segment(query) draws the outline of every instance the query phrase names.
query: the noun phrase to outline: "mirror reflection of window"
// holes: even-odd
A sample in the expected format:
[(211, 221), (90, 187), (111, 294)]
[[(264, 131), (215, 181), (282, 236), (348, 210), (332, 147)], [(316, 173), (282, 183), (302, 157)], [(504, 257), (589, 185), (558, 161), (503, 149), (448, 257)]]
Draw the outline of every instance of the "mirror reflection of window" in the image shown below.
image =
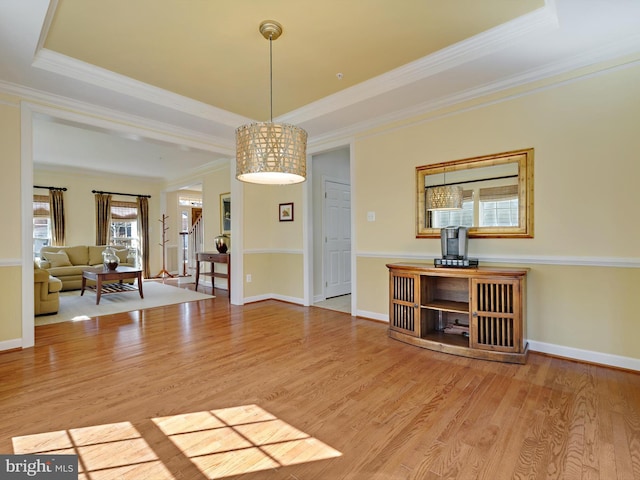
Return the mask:
[(519, 222), (518, 213), (518, 194), (517, 185), (509, 185), (511, 186), (481, 188), (479, 197), (480, 217), (479, 226), (518, 226)]
[[(490, 227), (518, 226), (518, 163), (509, 163), (447, 173), (446, 185), (459, 185), (463, 187), (463, 209), (450, 211), (434, 211), (432, 216), (427, 213), (427, 227), (432, 228), (442, 228), (447, 226)], [(442, 182), (442, 176), (428, 174), (425, 178), (425, 191), (432, 185)]]
[[(533, 238), (533, 179), (534, 153), (533, 149), (519, 150), (420, 166), (416, 167), (417, 192), (416, 205), (416, 238), (439, 238), (441, 228), (449, 226), (467, 226), (470, 237), (510, 237)], [(457, 186), (463, 189), (463, 205), (461, 210), (434, 209), (430, 204), (432, 196), (427, 193), (439, 186)]]

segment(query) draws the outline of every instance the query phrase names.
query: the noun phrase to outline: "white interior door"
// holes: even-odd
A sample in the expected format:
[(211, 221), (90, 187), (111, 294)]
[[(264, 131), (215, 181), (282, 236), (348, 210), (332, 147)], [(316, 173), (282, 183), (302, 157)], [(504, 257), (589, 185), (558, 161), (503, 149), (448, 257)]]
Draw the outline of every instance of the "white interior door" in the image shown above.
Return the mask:
[(325, 190), (324, 207), (324, 229), (325, 233), (324, 256), (325, 299), (351, 293), (351, 271), (350, 267), (351, 245), (350, 185), (328, 180), (324, 181)]

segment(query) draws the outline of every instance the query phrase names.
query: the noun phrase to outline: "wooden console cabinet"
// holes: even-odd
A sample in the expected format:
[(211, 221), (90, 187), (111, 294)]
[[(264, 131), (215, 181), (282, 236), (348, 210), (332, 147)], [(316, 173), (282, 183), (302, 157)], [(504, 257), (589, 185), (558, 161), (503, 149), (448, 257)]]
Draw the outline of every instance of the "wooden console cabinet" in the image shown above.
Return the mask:
[(389, 337), (417, 346), (447, 353), (481, 359), (524, 364), (528, 353), (528, 344), (524, 342), (526, 278), (528, 269), (479, 267), (475, 268), (451, 268), (437, 267), (424, 263), (388, 263), (390, 296), (389, 307)]

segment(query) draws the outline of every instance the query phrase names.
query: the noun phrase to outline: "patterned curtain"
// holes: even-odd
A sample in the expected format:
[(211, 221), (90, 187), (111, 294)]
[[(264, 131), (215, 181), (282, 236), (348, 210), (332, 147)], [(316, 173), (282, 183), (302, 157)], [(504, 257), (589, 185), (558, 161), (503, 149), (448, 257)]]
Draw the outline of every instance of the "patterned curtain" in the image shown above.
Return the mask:
[(140, 254), (142, 273), (143, 278), (150, 278), (149, 255), (149, 221), (148, 198), (144, 197), (138, 197), (137, 200), (138, 222), (138, 237), (140, 245)]
[(64, 210), (63, 191), (59, 190), (50, 190), (49, 194), (50, 212), (51, 224), (52, 246), (65, 246), (66, 239), (65, 236), (65, 219)]
[(111, 209), (111, 195), (105, 194), (95, 194), (96, 214), (96, 245), (108, 245), (110, 240)]

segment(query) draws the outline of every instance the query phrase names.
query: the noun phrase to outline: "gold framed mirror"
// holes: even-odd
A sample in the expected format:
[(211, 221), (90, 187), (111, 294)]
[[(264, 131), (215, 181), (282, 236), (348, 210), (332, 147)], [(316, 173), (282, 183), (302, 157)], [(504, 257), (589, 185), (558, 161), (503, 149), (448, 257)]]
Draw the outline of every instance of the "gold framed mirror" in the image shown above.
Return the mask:
[[(416, 201), (417, 238), (439, 238), (441, 228), (452, 225), (468, 227), (468, 236), (478, 238), (533, 238), (533, 205), (534, 179), (533, 172), (534, 152), (533, 148), (416, 167), (417, 203)], [(452, 195), (457, 200), (457, 204), (447, 205), (442, 203), (441, 192), (447, 194), (451, 189)], [(462, 200), (460, 209), (460, 195)]]

